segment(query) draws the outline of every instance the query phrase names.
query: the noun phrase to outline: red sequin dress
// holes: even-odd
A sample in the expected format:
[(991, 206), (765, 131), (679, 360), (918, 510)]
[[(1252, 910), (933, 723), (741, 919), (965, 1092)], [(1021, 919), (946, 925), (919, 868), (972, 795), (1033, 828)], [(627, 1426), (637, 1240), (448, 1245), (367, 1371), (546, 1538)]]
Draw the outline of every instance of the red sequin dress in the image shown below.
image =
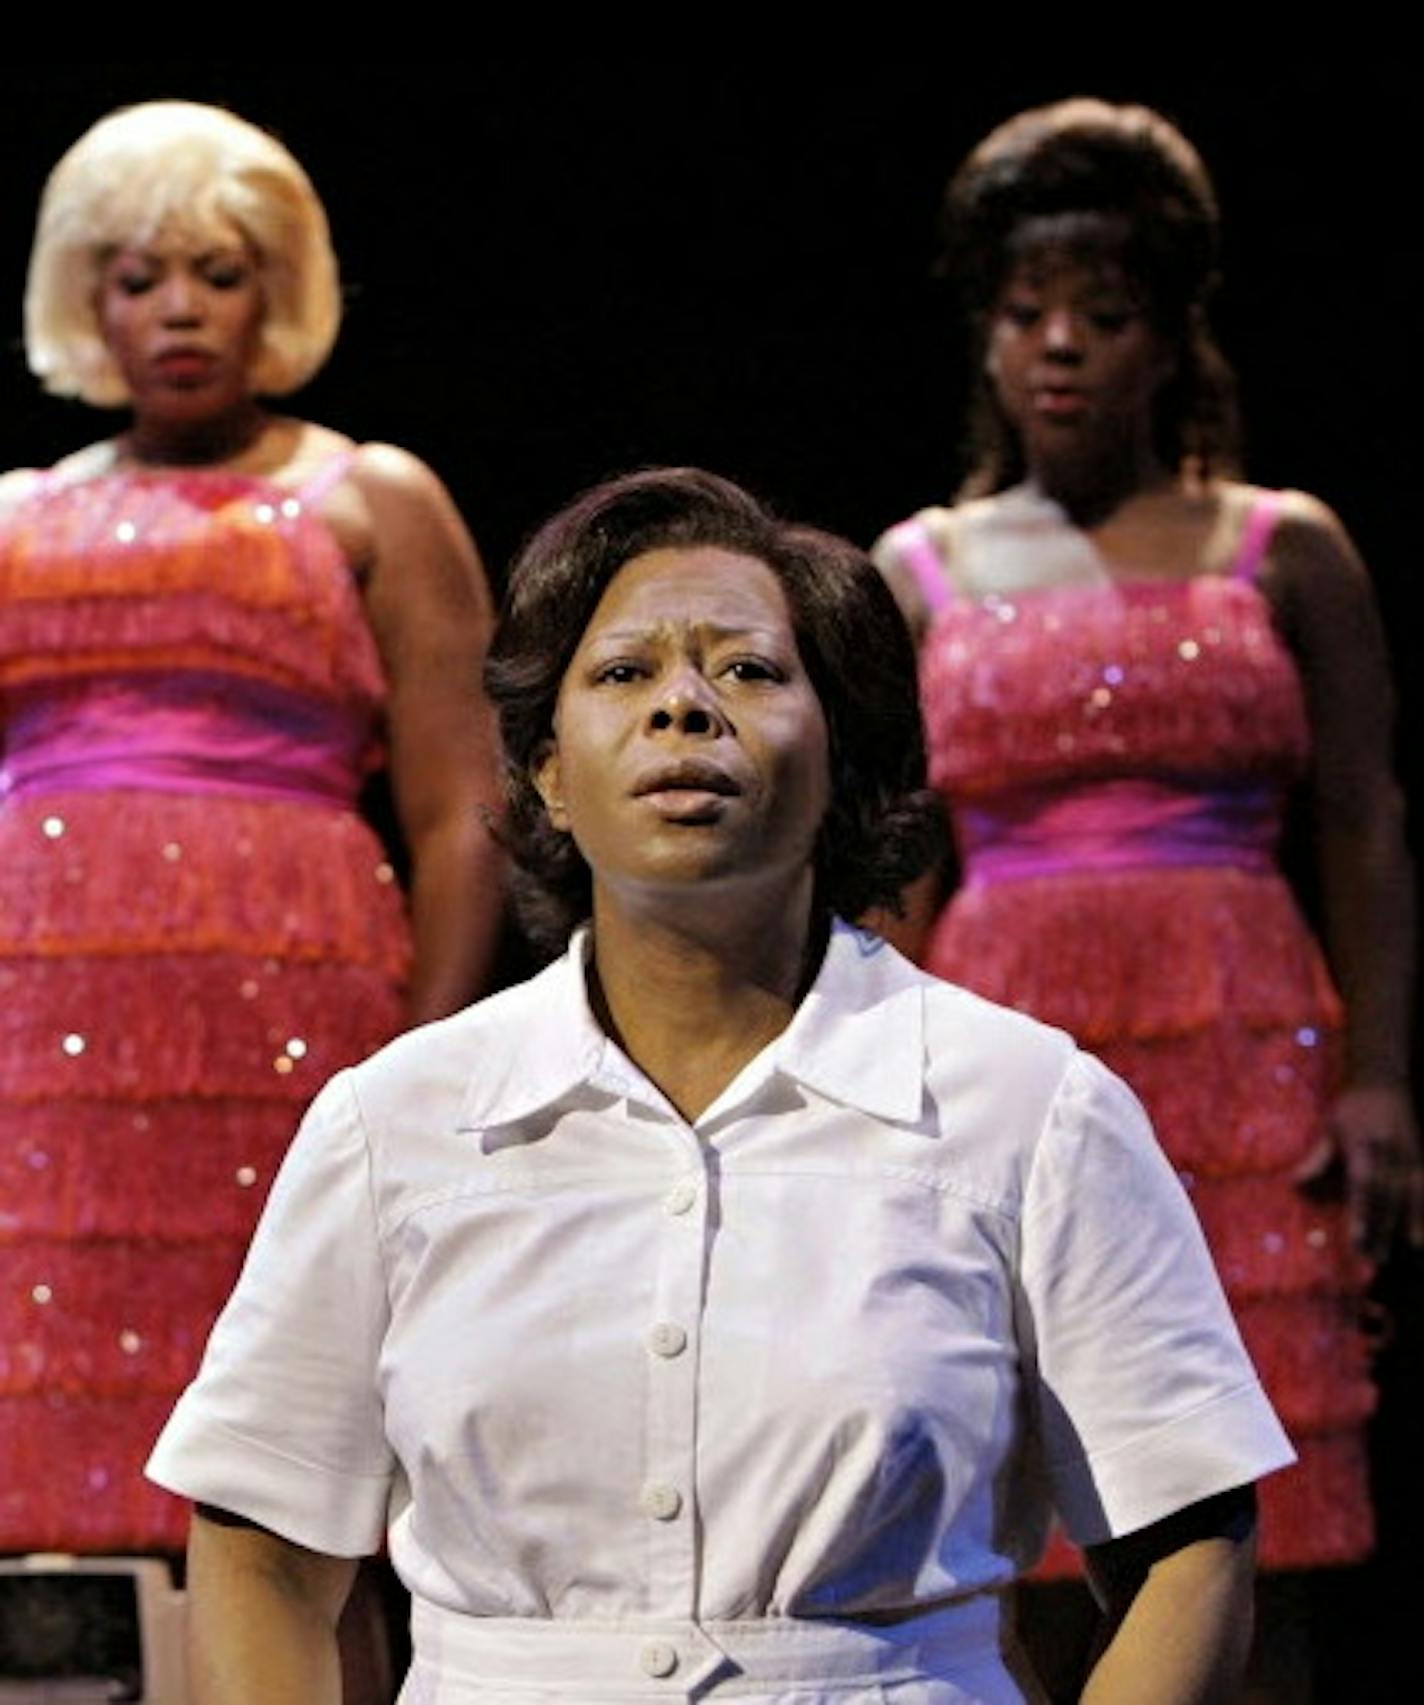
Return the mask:
[(353, 809), (358, 785), (374, 758), (383, 687), (380, 665), (346, 561), (315, 509), (319, 479), (300, 493), (217, 470), (121, 473), (71, 484), (47, 475), (0, 527), (0, 1493), (0, 1551), (181, 1548), (187, 1508), (142, 1479), (141, 1467), (231, 1287), (271, 1179), (308, 1097), (332, 1071), (369, 1053), (399, 1027), (408, 948), (401, 901), (378, 842)]
[[(1313, 1145), (1341, 1064), (1341, 1007), (1318, 950), (1274, 861), (1283, 794), (1307, 764), (1308, 733), (1300, 681), (1253, 576), (1272, 521), (1269, 499), (1252, 519), (1233, 571), (1174, 583), (1148, 579), (1055, 587), (986, 598), (950, 595), (936, 562), (940, 607), (923, 644), (921, 681), (934, 784), (951, 802), (966, 879), (932, 930), (924, 962), (938, 974), (1066, 1029), (1135, 1087), (1194, 1200), (1246, 1342), (1300, 1456), (1299, 1466), (1262, 1483), (1261, 1562), (1274, 1570), (1359, 1561), (1373, 1543), (1363, 1428), (1374, 1401), (1359, 1305), (1368, 1274), (1349, 1248), (1343, 1208), (1305, 1198), (1289, 1176)], [(914, 521), (890, 535), (928, 590), (922, 524)], [(1054, 1547), (1043, 1572), (1066, 1573), (1077, 1567), (1067, 1545)]]

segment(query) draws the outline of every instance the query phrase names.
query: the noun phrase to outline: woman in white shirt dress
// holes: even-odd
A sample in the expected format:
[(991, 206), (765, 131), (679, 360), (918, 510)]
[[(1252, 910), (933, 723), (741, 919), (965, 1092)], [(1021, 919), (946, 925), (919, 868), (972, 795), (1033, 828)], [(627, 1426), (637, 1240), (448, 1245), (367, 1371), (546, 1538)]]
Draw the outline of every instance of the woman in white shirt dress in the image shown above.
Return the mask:
[(414, 1658), (404, 1702), (738, 1698), (766, 1705), (932, 1705), (1031, 1698), (1004, 1655), (1001, 1592), (1036, 1559), (1052, 1508), (1089, 1552), (1107, 1621), (1089, 1700), (1194, 1701), (1229, 1697), (1249, 1629), (1254, 1480), (1292, 1456), (1233, 1329), (1192, 1215), (1131, 1094), (1062, 1035), (921, 974), (875, 936), (840, 921), (894, 902), (934, 844), (908, 635), (878, 574), (850, 545), (779, 523), (732, 484), (693, 470), (636, 474), (588, 493), (538, 534), (515, 569), (487, 672), (504, 739), (511, 842), (531, 919), (567, 951), (537, 978), (405, 1038), (327, 1086), (291, 1149), (242, 1279), (149, 1466), (156, 1480), (199, 1501), (190, 1548), (194, 1671), (203, 1702), (336, 1699), (334, 1624), (354, 1563), (385, 1541), (413, 1597)]

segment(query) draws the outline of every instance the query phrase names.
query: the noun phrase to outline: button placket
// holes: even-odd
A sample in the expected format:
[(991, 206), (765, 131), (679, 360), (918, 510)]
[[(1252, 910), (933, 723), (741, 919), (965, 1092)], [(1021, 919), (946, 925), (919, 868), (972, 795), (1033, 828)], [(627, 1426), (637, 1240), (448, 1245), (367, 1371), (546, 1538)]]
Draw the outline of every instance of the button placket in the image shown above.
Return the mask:
[(692, 1166), (664, 1190), (656, 1206), (657, 1266), (651, 1314), (641, 1332), (647, 1388), (648, 1449), (644, 1482), (638, 1492), (641, 1520), (646, 1524), (650, 1609), (658, 1616), (692, 1619), (695, 1610), (696, 1556), (695, 1472), (697, 1332), (701, 1311), (705, 1259), (707, 1180), (697, 1139), (685, 1134)]

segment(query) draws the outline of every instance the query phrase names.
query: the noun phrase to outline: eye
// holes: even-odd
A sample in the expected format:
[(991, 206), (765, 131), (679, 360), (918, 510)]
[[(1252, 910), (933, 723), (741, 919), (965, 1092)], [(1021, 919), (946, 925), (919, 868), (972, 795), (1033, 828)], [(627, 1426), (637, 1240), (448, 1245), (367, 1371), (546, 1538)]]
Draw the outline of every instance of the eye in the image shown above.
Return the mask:
[(765, 658), (754, 656), (733, 658), (723, 667), (723, 673), (742, 683), (783, 682), (786, 678), (785, 671), (777, 664)]
[(115, 275), (111, 281), (113, 285), (121, 294), (132, 297), (140, 296), (151, 290), (156, 282), (156, 275), (150, 273), (130, 272), (122, 272)]
[(618, 659), (595, 667), (592, 676), (594, 685), (627, 685), (645, 677), (647, 673), (646, 667), (637, 662), (624, 659)]
[(1031, 330), (1042, 317), (1042, 309), (1036, 304), (1022, 299), (1005, 303), (1000, 311), (1001, 317), (1020, 330)]
[(1090, 319), (1096, 330), (1113, 335), (1123, 332), (1137, 317), (1135, 310), (1128, 308), (1121, 309), (1101, 309), (1091, 312)]
[(210, 287), (222, 291), (237, 289), (246, 283), (250, 275), (250, 269), (244, 261), (223, 259), (206, 261), (202, 268), (202, 276)]

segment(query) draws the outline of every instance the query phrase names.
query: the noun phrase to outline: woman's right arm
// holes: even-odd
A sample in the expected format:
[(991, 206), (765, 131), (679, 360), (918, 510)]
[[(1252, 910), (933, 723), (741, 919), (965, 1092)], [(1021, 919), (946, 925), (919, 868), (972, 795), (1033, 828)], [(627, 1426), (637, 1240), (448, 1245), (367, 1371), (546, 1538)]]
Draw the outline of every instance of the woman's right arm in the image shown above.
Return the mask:
[(335, 1630), (357, 1566), (354, 1561), (309, 1551), (262, 1528), (216, 1520), (194, 1512), (188, 1549), (189, 1659), (192, 1696), (197, 1705), (248, 1705), (259, 1699), (266, 1705), (341, 1705), (341, 1682)]

